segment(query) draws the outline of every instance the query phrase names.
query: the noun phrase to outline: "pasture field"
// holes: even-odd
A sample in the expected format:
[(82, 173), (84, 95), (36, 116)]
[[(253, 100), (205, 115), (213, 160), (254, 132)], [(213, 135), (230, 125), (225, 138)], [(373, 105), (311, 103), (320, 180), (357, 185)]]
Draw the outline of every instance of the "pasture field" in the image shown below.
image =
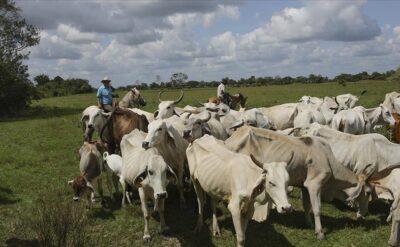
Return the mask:
[[(0, 246), (28, 246), (37, 245), (33, 235), (20, 224), (33, 216), (37, 210), (38, 199), (51, 203), (63, 202), (72, 204), (72, 191), (66, 182), (79, 174), (78, 150), (82, 143), (82, 130), (79, 125), (80, 115), (85, 107), (95, 103), (95, 94), (89, 94), (55, 98), (49, 98), (34, 102), (32, 108), (19, 118), (0, 121)], [(374, 203), (370, 209), (370, 214), (364, 221), (356, 221), (354, 211), (340, 203), (322, 204), (322, 222), (328, 240), (318, 241), (314, 235), (314, 230), (305, 227), (303, 213), (299, 194), (296, 189), (290, 196), (296, 211), (284, 216), (274, 212), (267, 222), (261, 223), (251, 222), (247, 230), (246, 239), (246, 246), (385, 246), (389, 237), (390, 225), (385, 221), (390, 206), (383, 203)], [(188, 194), (188, 209), (180, 211), (176, 190), (172, 188), (166, 204), (166, 222), (170, 229), (168, 236), (158, 234), (157, 216), (150, 221), (150, 228), (153, 239), (149, 246), (235, 246), (235, 237), (232, 221), (224, 206), (220, 205), (220, 224), (222, 236), (214, 238), (210, 232), (210, 214), (208, 210), (205, 230), (199, 234), (191, 233), (195, 225), (197, 214), (195, 197)], [(356, 83), (349, 83), (344, 87), (336, 83), (314, 84), (296, 84), (280, 86), (236, 88), (229, 89), (232, 93), (240, 91), (249, 97), (248, 107), (269, 106), (287, 102), (296, 102), (302, 95), (323, 96), (333, 96), (343, 93), (352, 93), (357, 95), (364, 90), (368, 90), (360, 99), (360, 104), (367, 107), (377, 106), (384, 98), (385, 93), (400, 89), (400, 83), (377, 81), (365, 81)], [(116, 199), (108, 198), (108, 208), (103, 208), (98, 204), (91, 210), (85, 213), (89, 221), (88, 233), (89, 241), (98, 246), (144, 246), (142, 239), (143, 231), (143, 219), (138, 201), (122, 210), (120, 204), (121, 195), (113, 195)], [(207, 98), (215, 95), (216, 88), (187, 89), (181, 105), (196, 105), (198, 100), (204, 102)], [(157, 106), (157, 91), (146, 90), (142, 92), (148, 104), (143, 110), (154, 111)], [(176, 98), (179, 94), (179, 90), (164, 93), (163, 98)], [(108, 188), (104, 186), (106, 196), (110, 195)], [(121, 98), (125, 92), (118, 92)]]

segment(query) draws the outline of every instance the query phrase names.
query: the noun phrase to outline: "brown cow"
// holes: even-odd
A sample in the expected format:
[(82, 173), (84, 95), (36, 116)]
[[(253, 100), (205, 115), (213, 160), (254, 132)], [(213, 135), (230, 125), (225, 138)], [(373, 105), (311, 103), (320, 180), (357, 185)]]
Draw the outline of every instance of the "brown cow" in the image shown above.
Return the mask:
[(134, 129), (138, 129), (142, 131), (147, 132), (149, 123), (147, 119), (144, 115), (140, 115), (134, 112), (127, 109), (123, 109), (117, 107), (111, 114), (106, 123), (103, 127), (100, 134), (100, 139), (105, 143), (110, 154), (115, 153), (116, 149), (118, 148), (123, 136), (129, 133)]

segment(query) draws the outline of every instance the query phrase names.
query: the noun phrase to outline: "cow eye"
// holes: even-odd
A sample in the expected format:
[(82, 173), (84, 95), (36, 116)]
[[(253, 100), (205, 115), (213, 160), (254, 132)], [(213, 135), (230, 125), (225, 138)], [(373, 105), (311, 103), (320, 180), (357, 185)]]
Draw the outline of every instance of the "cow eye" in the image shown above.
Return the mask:
[(166, 108), (168, 109), (172, 108), (170, 107), (170, 106)]
[(149, 175), (153, 175), (154, 172), (151, 170), (148, 171)]
[(159, 128), (158, 130), (157, 128), (157, 131), (161, 131), (162, 129), (163, 128)]
[(270, 181), (269, 184), (274, 187), (276, 186), (274, 183)]

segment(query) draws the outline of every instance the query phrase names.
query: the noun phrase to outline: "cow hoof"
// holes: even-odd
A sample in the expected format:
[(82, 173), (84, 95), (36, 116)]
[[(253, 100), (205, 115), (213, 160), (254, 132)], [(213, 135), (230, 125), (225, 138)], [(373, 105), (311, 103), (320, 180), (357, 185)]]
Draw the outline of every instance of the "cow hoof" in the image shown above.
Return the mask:
[(217, 237), (220, 236), (221, 236), (220, 229), (215, 229), (217, 230), (213, 230), (213, 236)]
[(316, 233), (318, 241), (319, 240), (325, 240), (326, 239), (324, 233)]
[(147, 234), (143, 236), (143, 239), (144, 243), (149, 243), (151, 240), (151, 236)]

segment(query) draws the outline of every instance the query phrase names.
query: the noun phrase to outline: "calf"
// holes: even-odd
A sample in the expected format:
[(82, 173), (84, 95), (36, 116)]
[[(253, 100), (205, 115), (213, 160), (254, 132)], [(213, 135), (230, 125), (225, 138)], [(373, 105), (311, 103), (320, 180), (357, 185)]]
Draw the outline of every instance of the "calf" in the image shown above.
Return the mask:
[(80, 157), (80, 169), (81, 175), (72, 180), (68, 181), (68, 183), (73, 189), (74, 195), (73, 200), (77, 201), (83, 196), (87, 195), (87, 199), (91, 201), (92, 203), (95, 202), (95, 190), (93, 184), (97, 182), (98, 188), (98, 192), (103, 200), (102, 180), (101, 176), (102, 172), (102, 166), (103, 158), (102, 160), (101, 150), (104, 148), (98, 143), (93, 143), (85, 142), (82, 146), (79, 151)]
[(232, 152), (225, 147), (222, 141), (217, 140), (211, 136), (207, 135), (194, 141), (186, 150), (191, 178), (196, 192), (198, 205), (198, 219), (196, 227), (196, 231), (200, 231), (203, 225), (203, 209), (206, 194), (210, 196), (213, 215), (213, 234), (216, 235), (220, 234), (216, 213), (216, 201), (219, 200), (225, 201), (232, 216), (237, 240), (237, 246), (244, 246), (245, 238), (245, 234), (248, 222), (252, 218), (258, 221), (262, 221), (266, 219), (269, 206), (265, 204), (273, 202), (276, 206), (279, 213), (291, 211), (291, 206), (288, 201), (287, 194), (287, 187), (289, 180), (289, 176), (284, 162), (262, 163), (256, 160), (253, 156), (249, 156)]

